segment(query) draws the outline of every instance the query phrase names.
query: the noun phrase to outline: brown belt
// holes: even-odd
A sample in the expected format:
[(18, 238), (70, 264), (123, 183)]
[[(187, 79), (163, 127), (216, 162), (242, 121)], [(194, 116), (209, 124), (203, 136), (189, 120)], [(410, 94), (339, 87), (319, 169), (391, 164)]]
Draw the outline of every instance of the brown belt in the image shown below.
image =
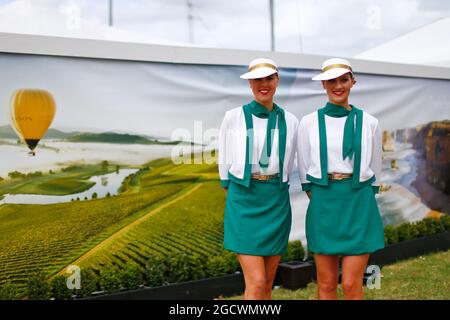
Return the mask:
[(353, 174), (343, 173), (329, 173), (328, 175), (328, 179), (333, 180), (341, 180), (354, 177), (353, 176)]
[(266, 181), (272, 179), (278, 178), (279, 176), (278, 172), (277, 174), (269, 175), (263, 175), (253, 174), (251, 175), (251, 179), (255, 180), (259, 180)]

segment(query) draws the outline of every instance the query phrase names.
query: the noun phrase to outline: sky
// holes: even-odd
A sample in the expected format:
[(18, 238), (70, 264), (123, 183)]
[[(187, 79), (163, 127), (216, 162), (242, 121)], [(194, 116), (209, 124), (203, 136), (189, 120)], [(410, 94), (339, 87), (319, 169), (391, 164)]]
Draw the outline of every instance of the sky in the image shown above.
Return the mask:
[[(193, 45), (205, 47), (262, 50), (271, 50), (268, 0), (170, 0), (113, 0), (113, 27), (108, 26), (108, 0), (0, 0), (0, 32), (12, 32), (137, 42), (157, 43), (173, 45)], [(450, 16), (450, 1), (445, 0), (275, 0), (274, 16), (275, 44), (276, 51), (351, 57), (420, 27)], [(193, 19), (189, 29), (189, 14)], [(187, 8), (191, 2), (191, 11)]]

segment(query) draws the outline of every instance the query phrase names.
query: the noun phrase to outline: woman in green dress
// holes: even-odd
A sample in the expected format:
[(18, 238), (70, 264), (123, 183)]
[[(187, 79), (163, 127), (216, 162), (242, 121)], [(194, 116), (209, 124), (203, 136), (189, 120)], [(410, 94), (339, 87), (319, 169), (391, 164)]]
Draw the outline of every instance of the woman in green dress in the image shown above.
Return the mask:
[(240, 77), (247, 80), (253, 94), (253, 101), (240, 107), (227, 111), (221, 125), (219, 137), (219, 172), (222, 186), (225, 190), (226, 198), (224, 221), (224, 248), (237, 254), (244, 274), (245, 284), (244, 299), (270, 299), (274, 279), (281, 255), (286, 252), (291, 226), (291, 211), (288, 187), (288, 177), (292, 169), (295, 155), (298, 121), (295, 116), (283, 109), (273, 102), (279, 79), (278, 70), (275, 62), (269, 59), (259, 58), (250, 63), (248, 72)]
[(345, 59), (332, 58), (322, 64), (322, 73), (312, 79), (321, 80), (328, 97), (328, 101), (325, 106), (303, 117), (300, 122), (298, 132), (298, 165), (302, 187), (310, 199), (306, 219), (306, 233), (308, 248), (314, 255), (317, 272), (319, 299), (337, 299), (337, 289), (339, 273), (339, 256), (342, 256), (342, 276), (341, 285), (345, 299), (363, 299), (363, 276), (371, 253), (384, 247), (384, 230), (374, 194), (379, 192), (381, 171), (381, 129), (376, 118), (349, 103), (349, 97), (352, 87), (356, 82), (350, 63)]

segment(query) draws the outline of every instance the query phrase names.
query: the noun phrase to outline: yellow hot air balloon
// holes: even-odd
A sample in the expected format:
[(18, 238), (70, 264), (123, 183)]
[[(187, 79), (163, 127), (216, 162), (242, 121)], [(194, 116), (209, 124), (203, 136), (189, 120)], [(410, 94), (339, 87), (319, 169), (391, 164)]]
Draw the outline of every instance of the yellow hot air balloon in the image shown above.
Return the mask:
[(15, 131), (22, 141), (26, 143), (31, 151), (30, 154), (35, 155), (34, 150), (42, 137), (44, 136), (53, 120), (56, 109), (56, 105), (52, 96), (48, 91), (36, 89), (19, 89), (14, 92), (10, 101), (10, 108), (11, 124)]

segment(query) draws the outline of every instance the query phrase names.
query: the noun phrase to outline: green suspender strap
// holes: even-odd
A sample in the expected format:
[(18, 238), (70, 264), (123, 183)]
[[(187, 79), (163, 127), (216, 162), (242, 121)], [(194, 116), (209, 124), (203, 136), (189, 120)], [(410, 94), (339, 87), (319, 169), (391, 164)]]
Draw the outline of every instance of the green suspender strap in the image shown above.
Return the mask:
[(253, 127), (253, 123), (249, 104), (243, 106), (244, 113), (246, 125), (246, 157), (245, 161), (244, 180), (245, 186), (249, 187), (250, 185), (251, 172), (254, 137)]
[(248, 104), (243, 106), (243, 110), (245, 119), (246, 127), (246, 153), (245, 160), (244, 175), (243, 179), (238, 178), (232, 175), (229, 171), (228, 176), (230, 180), (241, 185), (248, 187), (250, 186), (251, 170), (252, 157), (253, 143), (253, 124), (252, 117), (250, 109), (250, 104)]
[(325, 110), (325, 108), (318, 109), (318, 121), (319, 133), (320, 155), (321, 178), (317, 178), (312, 176), (308, 174), (306, 175), (306, 179), (311, 182), (319, 185), (326, 186), (328, 185), (328, 175), (327, 152), (327, 142), (325, 122)]
[(279, 141), (279, 160), (280, 182), (280, 189), (283, 185), (284, 160), (286, 148), (287, 131), (287, 128), (285, 116), (285, 113), (283, 109), (274, 104), (275, 111), (277, 112), (278, 116)]

